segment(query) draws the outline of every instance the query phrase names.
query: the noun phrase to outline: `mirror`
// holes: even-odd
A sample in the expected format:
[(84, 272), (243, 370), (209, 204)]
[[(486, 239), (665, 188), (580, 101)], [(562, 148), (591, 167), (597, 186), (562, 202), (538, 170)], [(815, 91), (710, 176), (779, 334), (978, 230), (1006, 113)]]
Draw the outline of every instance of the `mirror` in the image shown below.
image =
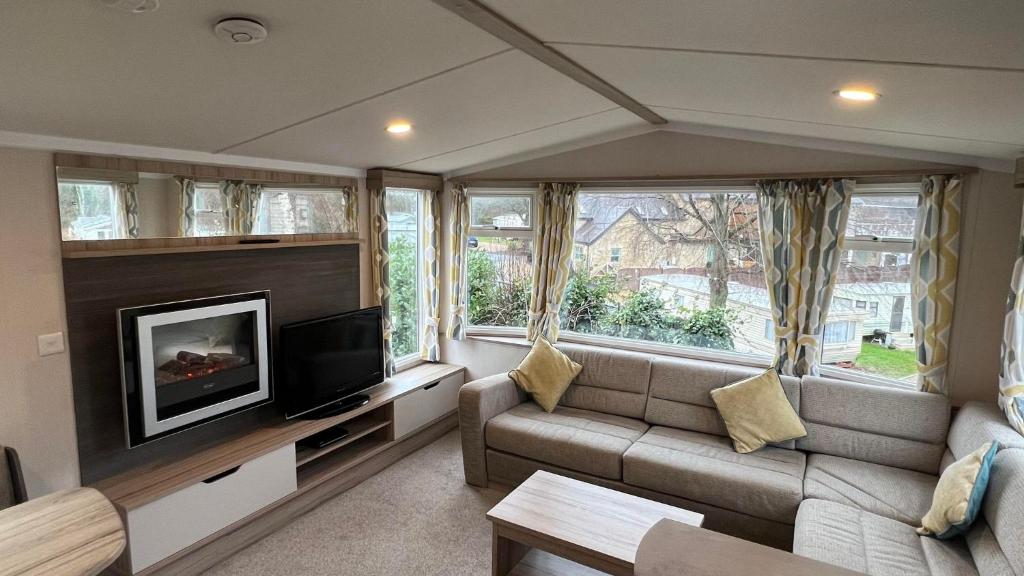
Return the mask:
[(328, 187), (319, 185), (263, 182), (230, 179), (218, 180), (195, 179), (160, 173), (57, 167), (57, 181), (62, 240), (67, 241), (197, 237), (347, 233), (356, 231), (355, 194), (351, 186)]

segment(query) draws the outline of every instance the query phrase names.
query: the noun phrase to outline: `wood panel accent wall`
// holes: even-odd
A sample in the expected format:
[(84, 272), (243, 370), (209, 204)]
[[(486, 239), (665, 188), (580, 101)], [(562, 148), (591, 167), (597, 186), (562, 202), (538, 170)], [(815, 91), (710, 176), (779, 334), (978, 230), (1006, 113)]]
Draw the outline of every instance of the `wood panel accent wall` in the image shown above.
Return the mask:
[(126, 307), (261, 290), (270, 290), (273, 345), (276, 350), (278, 327), (282, 324), (353, 310), (359, 308), (359, 246), (354, 244), (296, 247), (285, 250), (253, 250), (63, 259), (63, 269), (80, 467), (83, 484), (89, 484), (121, 472), (169, 458), (181, 457), (282, 418), (274, 405), (257, 408), (169, 436), (130, 450), (126, 448), (124, 428), (116, 320), (116, 309)]
[(410, 188), (424, 190), (441, 190), (443, 186), (443, 180), (441, 176), (434, 174), (377, 168), (367, 171), (366, 180), (367, 188), (395, 187), (400, 188)]
[(302, 185), (333, 187), (357, 186), (357, 179), (352, 177), (256, 169), (250, 168), (207, 165), (158, 160), (125, 157), (67, 153), (54, 153), (54, 163), (56, 167), (167, 174), (189, 177), (199, 180), (244, 180), (256, 183)]

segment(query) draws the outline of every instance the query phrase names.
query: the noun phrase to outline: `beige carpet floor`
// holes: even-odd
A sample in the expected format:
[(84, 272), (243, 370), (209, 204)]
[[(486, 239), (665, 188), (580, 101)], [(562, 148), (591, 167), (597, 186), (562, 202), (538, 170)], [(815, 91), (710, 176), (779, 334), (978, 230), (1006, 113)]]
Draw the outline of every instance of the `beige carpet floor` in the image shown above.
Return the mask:
[(482, 490), (465, 485), (463, 476), (460, 443), (456, 430), (413, 453), (352, 489), (324, 503), (280, 530), (234, 555), (207, 572), (208, 576), (264, 576), (279, 575), (342, 576), (407, 575), (412, 576), (461, 575), (484, 576), (490, 574), (491, 531), (484, 514), (504, 495), (496, 490)]

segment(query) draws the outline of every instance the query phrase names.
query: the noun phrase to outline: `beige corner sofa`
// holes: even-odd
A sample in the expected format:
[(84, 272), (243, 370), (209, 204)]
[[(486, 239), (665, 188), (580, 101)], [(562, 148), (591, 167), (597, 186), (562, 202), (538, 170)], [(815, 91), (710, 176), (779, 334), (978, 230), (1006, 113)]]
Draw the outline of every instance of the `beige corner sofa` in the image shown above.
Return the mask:
[[(805, 423), (808, 436), (743, 455), (735, 452), (709, 392), (757, 373), (757, 369), (703, 361), (671, 358), (561, 343), (557, 347), (584, 367), (550, 415), (530, 401), (504, 373), (467, 383), (460, 391), (459, 412), (466, 482), (474, 486), (516, 485), (538, 470), (545, 470), (704, 513), (706, 528), (872, 574), (1024, 574), (1024, 439), (1008, 426), (994, 405), (970, 404), (961, 409), (950, 431), (950, 405), (943, 396), (816, 377), (781, 378), (786, 395)], [(946, 542), (919, 537), (912, 528), (928, 509), (939, 472), (946, 466), (993, 438), (1012, 448), (999, 453), (983, 517), (968, 537)]]

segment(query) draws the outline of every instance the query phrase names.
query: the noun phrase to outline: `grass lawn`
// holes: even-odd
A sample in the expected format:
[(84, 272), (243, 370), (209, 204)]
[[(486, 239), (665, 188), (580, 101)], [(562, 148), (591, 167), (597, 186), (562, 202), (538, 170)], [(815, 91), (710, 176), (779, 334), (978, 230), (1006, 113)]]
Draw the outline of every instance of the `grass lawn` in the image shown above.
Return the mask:
[(915, 351), (911, 350), (888, 349), (887, 347), (878, 344), (864, 343), (860, 354), (856, 357), (855, 364), (857, 369), (893, 378), (902, 378), (916, 373), (917, 368)]

